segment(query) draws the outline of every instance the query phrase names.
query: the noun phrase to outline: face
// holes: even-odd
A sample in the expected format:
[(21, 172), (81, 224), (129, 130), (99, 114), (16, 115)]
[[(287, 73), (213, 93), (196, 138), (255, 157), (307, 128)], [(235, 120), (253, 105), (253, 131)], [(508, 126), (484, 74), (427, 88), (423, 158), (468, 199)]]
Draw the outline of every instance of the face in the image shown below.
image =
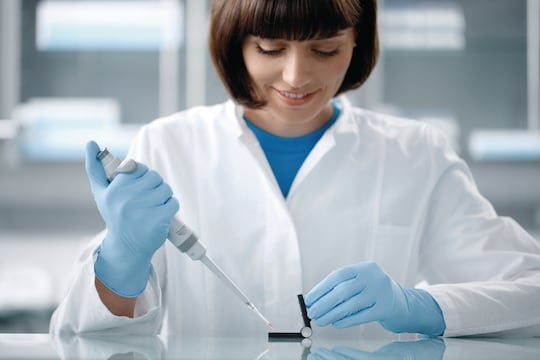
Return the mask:
[(267, 39), (248, 35), (243, 44), (242, 51), (247, 70), (258, 95), (268, 103), (261, 109), (246, 109), (245, 114), (253, 123), (269, 132), (282, 136), (300, 136), (319, 128), (331, 117), (332, 109), (329, 101), (337, 92), (344, 78), (350, 63), (355, 45), (355, 29), (351, 27), (339, 32), (335, 37), (300, 41), (293, 41), (278, 39)]

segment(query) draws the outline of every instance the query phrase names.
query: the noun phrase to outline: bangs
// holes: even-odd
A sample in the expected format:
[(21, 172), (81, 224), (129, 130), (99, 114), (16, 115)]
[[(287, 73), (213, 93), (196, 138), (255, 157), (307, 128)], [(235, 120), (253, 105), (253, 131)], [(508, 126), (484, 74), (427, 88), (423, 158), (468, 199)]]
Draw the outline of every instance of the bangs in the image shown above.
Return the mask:
[(342, 0), (273, 0), (260, 1), (244, 0), (240, 1), (248, 6), (241, 6), (240, 33), (264, 38), (294, 40), (301, 41), (310, 39), (335, 37), (339, 31), (349, 27), (356, 26), (361, 14), (361, 10), (358, 1)]

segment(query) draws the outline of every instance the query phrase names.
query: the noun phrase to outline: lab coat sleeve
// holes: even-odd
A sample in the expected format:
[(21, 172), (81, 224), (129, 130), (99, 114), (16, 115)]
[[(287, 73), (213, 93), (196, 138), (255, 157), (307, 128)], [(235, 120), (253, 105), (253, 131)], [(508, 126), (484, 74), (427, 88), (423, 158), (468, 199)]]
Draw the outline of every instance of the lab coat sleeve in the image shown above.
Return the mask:
[(426, 289), (436, 300), (440, 306), (446, 322), (445, 336), (456, 336), (509, 333), (519, 336), (540, 336), (540, 249), (539, 242), (512, 219), (498, 216), (491, 204), (479, 193), (467, 165), (453, 153), (442, 137), (433, 133), (433, 142), (438, 150), (433, 153), (432, 165), (442, 169), (435, 180), (430, 198), (420, 256), (421, 272), (430, 284)]
[(159, 332), (162, 320), (161, 299), (159, 280), (153, 267), (149, 281), (145, 290), (137, 299), (134, 318), (113, 315), (101, 301), (94, 284), (95, 279), (94, 270), (95, 251), (103, 236), (103, 232), (84, 250), (76, 265), (75, 274), (62, 301), (53, 314), (50, 324), (50, 334), (54, 336), (70, 336), (97, 333), (101, 335), (153, 335)]

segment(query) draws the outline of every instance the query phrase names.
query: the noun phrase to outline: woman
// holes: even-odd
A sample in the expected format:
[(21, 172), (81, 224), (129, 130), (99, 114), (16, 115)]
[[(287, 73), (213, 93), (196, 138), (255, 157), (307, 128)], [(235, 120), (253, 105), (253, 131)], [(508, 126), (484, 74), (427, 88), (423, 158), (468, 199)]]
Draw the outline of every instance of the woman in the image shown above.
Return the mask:
[[(239, 335), (266, 334), (265, 324), (198, 262), (192, 262), (166, 241), (169, 224), (179, 207), (178, 216), (199, 235), (213, 257), (279, 331), (294, 331), (303, 325), (296, 303), (296, 294), (304, 293), (308, 312), (321, 333), (358, 336), (368, 327), (438, 336), (515, 332), (525, 335), (540, 335), (540, 252), (538, 243), (511, 219), (498, 217), (490, 204), (478, 192), (468, 168), (437, 131), (424, 124), (379, 114), (353, 107), (341, 93), (361, 86), (375, 66), (378, 49), (375, 0), (296, 1), (282, 0), (216, 0), (211, 7), (210, 50), (214, 64), (232, 99), (224, 104), (190, 109), (145, 125), (130, 148), (129, 157), (139, 162), (136, 172), (118, 175), (109, 185), (96, 155), (99, 149), (93, 141), (87, 145), (87, 170), (96, 202), (107, 228), (80, 258), (80, 270), (52, 319), (52, 333), (162, 333), (180, 335)], [(423, 280), (429, 284), (421, 290), (413, 286)]]

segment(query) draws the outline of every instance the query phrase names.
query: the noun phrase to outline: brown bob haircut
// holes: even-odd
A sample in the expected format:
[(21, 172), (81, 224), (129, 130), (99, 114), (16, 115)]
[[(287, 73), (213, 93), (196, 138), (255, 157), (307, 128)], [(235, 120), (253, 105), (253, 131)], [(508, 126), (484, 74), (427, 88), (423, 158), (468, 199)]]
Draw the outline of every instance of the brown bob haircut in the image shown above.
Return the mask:
[(264, 38), (295, 40), (301, 41), (316, 38), (334, 37), (339, 31), (349, 27), (354, 27), (356, 31), (356, 46), (353, 51), (352, 59), (343, 82), (335, 95), (360, 87), (366, 80), (375, 66), (378, 56), (377, 8), (376, 0), (212, 0), (209, 39), (209, 48), (213, 63), (221, 79), (229, 93), (238, 103), (251, 108), (258, 108), (265, 105), (264, 100), (257, 98), (242, 56), (242, 43), (247, 36), (252, 35)]

